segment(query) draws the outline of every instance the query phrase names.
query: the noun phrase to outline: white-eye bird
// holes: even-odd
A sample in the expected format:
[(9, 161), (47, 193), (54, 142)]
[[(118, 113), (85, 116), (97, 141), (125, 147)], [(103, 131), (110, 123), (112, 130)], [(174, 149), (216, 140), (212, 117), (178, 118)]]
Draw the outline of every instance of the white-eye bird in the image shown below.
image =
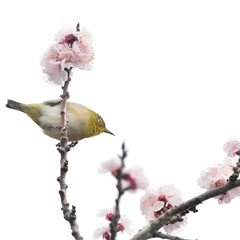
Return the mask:
[[(68, 125), (67, 123), (68, 137), (69, 141), (78, 141), (82, 139), (98, 135), (103, 132), (107, 133), (115, 135), (106, 128), (105, 123), (103, 119), (100, 115), (84, 106), (80, 104), (71, 102), (67, 102), (67, 115)], [(44, 133), (50, 137), (60, 140), (60, 132), (59, 128), (61, 125), (61, 104), (62, 100), (58, 99), (59, 100), (51, 100), (38, 104), (25, 104), (17, 102), (12, 100), (8, 100), (6, 107), (24, 112), (40, 127), (41, 127)]]

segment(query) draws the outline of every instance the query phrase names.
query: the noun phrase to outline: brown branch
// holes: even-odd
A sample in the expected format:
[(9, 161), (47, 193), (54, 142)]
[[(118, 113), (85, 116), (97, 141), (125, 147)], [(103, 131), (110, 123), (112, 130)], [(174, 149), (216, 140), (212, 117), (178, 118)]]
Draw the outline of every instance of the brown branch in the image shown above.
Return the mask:
[(80, 24), (79, 21), (76, 27), (76, 31), (78, 31), (79, 33), (80, 29)]
[(229, 177), (229, 181), (231, 182), (235, 182), (239, 177), (240, 172), (240, 151), (239, 151), (235, 153), (237, 154), (235, 155), (238, 155), (239, 157), (238, 161), (236, 165), (237, 166), (233, 168), (233, 174)]
[(159, 238), (171, 240), (189, 240), (187, 239), (176, 236), (174, 236), (167, 234), (165, 234), (161, 232), (155, 232), (153, 235), (154, 239), (155, 237), (158, 238)]
[(61, 159), (60, 163), (61, 163), (60, 175), (57, 179), (60, 185), (60, 191), (59, 191), (64, 219), (70, 223), (71, 231), (72, 229), (72, 234), (76, 240), (83, 240), (83, 239), (79, 232), (79, 227), (76, 221), (76, 209), (74, 205), (70, 211), (70, 206), (67, 200), (66, 191), (68, 187), (66, 183), (66, 174), (68, 170), (67, 151), (68, 153), (69, 149), (74, 146), (68, 144), (67, 122), (66, 110), (67, 112), (67, 99), (69, 98), (68, 87), (71, 80), (70, 75), (71, 70), (72, 68), (64, 70), (66, 71), (68, 76), (67, 80), (62, 88), (63, 89), (63, 93), (61, 96), (62, 100), (61, 111), (61, 134), (60, 143), (58, 149), (61, 155)]
[(176, 222), (179, 217), (177, 216), (178, 214), (182, 215), (182, 216), (186, 214), (190, 211), (196, 212), (196, 206), (209, 199), (217, 196), (223, 194), (225, 194), (230, 190), (240, 186), (240, 180), (235, 180), (237, 181), (230, 181), (227, 183), (215, 189), (206, 191), (206, 192), (183, 203), (170, 209), (164, 214), (162, 215), (157, 219), (150, 223), (150, 226), (139, 231), (136, 235), (131, 238), (131, 240), (145, 240), (153, 237), (157, 230), (159, 230), (162, 226), (167, 224), (169, 223)]
[(111, 219), (110, 228), (111, 236), (111, 240), (115, 240), (118, 231), (118, 223), (121, 216), (120, 213), (120, 201), (122, 196), (127, 189), (123, 189), (122, 185), (123, 173), (123, 168), (125, 167), (125, 163), (124, 161), (127, 155), (127, 152), (125, 148), (125, 143), (123, 143), (122, 146), (122, 156), (119, 156), (122, 164), (120, 169), (118, 170), (116, 175), (117, 183), (116, 187), (117, 187), (118, 192), (118, 196), (115, 201), (116, 205), (115, 207), (115, 211), (114, 215)]

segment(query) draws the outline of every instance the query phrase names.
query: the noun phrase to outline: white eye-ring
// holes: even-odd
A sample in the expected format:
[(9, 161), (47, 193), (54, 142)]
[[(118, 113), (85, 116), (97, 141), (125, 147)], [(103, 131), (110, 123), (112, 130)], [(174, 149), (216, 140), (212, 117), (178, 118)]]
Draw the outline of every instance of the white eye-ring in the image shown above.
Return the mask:
[(99, 125), (103, 126), (103, 120), (99, 118), (98, 117), (98, 121)]

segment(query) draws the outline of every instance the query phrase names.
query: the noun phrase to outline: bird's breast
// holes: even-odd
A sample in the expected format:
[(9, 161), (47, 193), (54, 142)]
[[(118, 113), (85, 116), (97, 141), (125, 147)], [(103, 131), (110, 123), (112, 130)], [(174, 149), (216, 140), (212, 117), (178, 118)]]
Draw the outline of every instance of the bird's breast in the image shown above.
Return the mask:
[[(75, 141), (80, 140), (87, 137), (87, 132), (89, 120), (89, 115), (87, 110), (88, 109), (83, 106), (79, 104), (73, 103), (68, 103), (67, 108), (67, 115), (68, 125), (67, 123), (68, 135), (69, 141)], [(43, 130), (44, 133), (49, 136), (56, 139), (60, 139), (60, 129), (59, 131), (61, 124), (61, 105), (52, 106), (46, 105), (44, 105), (41, 110), (41, 116), (39, 119), (39, 125)]]

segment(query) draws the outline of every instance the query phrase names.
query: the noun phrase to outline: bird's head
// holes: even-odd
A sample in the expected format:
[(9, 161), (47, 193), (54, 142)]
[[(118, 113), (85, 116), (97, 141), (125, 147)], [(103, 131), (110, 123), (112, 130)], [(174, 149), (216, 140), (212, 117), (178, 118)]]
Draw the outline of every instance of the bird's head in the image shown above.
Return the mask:
[(99, 134), (103, 132), (113, 135), (114, 135), (113, 133), (106, 128), (106, 125), (102, 117), (98, 114), (92, 111), (91, 111), (90, 115), (90, 119), (91, 119), (89, 122), (88, 131), (90, 136), (94, 136)]

